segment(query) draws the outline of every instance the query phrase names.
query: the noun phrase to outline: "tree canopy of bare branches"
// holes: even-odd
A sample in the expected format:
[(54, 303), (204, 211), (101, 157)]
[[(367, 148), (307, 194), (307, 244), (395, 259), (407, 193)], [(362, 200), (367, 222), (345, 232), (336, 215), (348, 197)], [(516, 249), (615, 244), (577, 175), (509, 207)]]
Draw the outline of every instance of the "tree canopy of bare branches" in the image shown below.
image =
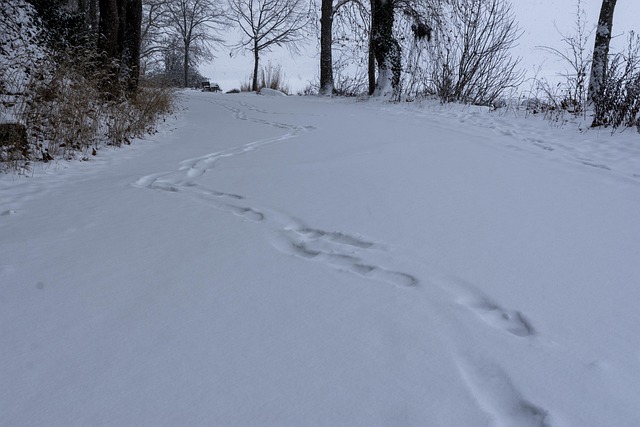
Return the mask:
[(186, 88), (189, 84), (190, 68), (200, 60), (212, 58), (213, 45), (222, 41), (219, 32), (229, 24), (221, 4), (213, 0), (173, 0), (165, 3), (166, 11), (162, 21), (167, 29), (176, 35), (181, 44), (181, 48), (183, 55), (183, 83)]
[(163, 52), (166, 39), (167, 33), (164, 23), (166, 19), (166, 6), (169, 0), (143, 0), (143, 5), (141, 31), (141, 70), (145, 72), (157, 65), (157, 63), (161, 61), (160, 56)]
[(245, 49), (251, 51), (254, 57), (254, 67), (252, 77), (252, 90), (258, 90), (258, 72), (260, 52), (270, 50), (273, 46), (286, 47), (292, 54), (298, 51), (299, 43), (308, 37), (308, 26), (311, 22), (312, 14), (311, 4), (303, 0), (229, 0), (230, 17), (241, 29), (242, 37), (236, 47), (238, 49)]

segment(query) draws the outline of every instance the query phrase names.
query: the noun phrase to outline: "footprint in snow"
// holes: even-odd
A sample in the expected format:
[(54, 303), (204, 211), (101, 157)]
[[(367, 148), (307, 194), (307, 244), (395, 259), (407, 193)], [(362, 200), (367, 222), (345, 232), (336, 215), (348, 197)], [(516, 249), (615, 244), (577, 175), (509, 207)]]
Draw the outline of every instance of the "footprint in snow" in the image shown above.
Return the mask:
[(525, 337), (534, 336), (536, 333), (534, 328), (530, 321), (520, 311), (505, 309), (484, 294), (478, 289), (472, 285), (462, 280), (455, 278), (451, 278), (441, 285), (446, 290), (454, 294), (457, 302), (471, 311), (482, 320), (489, 325), (495, 328), (503, 330), (517, 337)]
[(322, 239), (342, 245), (353, 246), (359, 248), (369, 248), (375, 244), (358, 238), (344, 233), (336, 232), (327, 232), (320, 230), (309, 228), (301, 228), (294, 231), (302, 236), (307, 240), (313, 240)]
[(320, 262), (337, 270), (352, 273), (364, 278), (387, 283), (399, 287), (415, 287), (419, 281), (412, 275), (402, 272), (387, 269), (370, 260), (373, 256), (372, 251), (376, 245), (359, 237), (340, 232), (329, 232), (322, 230), (305, 227), (292, 228), (288, 227), (277, 233), (272, 243), (275, 248), (286, 254), (295, 256), (308, 260)]
[(254, 209), (239, 206), (231, 205), (227, 205), (232, 212), (237, 215), (243, 217), (248, 220), (252, 221), (257, 222), (264, 220), (264, 214)]
[(587, 166), (610, 171), (611, 169), (609, 166), (588, 161), (581, 161), (581, 163)]
[(518, 311), (505, 309), (488, 300), (480, 300), (469, 303), (468, 307), (472, 309), (484, 320), (489, 324), (497, 328), (502, 329), (518, 337), (526, 337), (535, 335), (535, 330), (523, 314)]
[(494, 419), (497, 426), (504, 427), (551, 427), (551, 418), (549, 412), (525, 399), (520, 392), (514, 385), (510, 377), (502, 368), (492, 361), (473, 355), (458, 361), (458, 367), (469, 390), (475, 398), (482, 409)]
[(235, 194), (231, 193), (227, 193), (214, 190), (210, 192), (213, 196), (217, 197), (234, 199), (235, 200), (241, 200), (245, 197)]

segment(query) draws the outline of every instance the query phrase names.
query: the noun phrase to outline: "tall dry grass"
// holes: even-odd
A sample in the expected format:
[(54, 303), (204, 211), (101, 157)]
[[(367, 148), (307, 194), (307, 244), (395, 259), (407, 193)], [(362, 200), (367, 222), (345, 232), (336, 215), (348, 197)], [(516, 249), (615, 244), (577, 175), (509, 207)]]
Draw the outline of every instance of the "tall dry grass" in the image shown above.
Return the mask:
[(153, 131), (159, 119), (173, 110), (175, 97), (172, 88), (141, 86), (135, 94), (127, 95), (123, 92), (116, 96), (105, 96), (100, 87), (106, 77), (99, 66), (95, 56), (90, 52), (76, 52), (69, 52), (63, 59), (43, 61), (37, 70), (32, 70), (23, 92), (13, 97), (11, 105), (4, 106), (11, 109), (10, 118), (26, 130), (26, 143), (28, 150), (5, 147), (0, 149), (0, 170), (18, 172), (28, 171), (34, 162), (46, 162), (56, 159), (88, 159), (90, 154), (95, 154), (100, 145), (120, 146)]

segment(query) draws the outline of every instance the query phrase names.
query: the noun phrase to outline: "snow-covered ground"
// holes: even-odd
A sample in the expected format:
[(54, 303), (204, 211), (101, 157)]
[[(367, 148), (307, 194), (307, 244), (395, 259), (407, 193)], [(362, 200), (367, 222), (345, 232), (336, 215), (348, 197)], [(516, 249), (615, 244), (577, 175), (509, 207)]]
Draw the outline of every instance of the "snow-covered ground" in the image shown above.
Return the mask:
[(3, 175), (0, 182), (0, 426), (266, 426), (637, 427), (640, 420), (640, 137), (631, 129), (621, 134), (554, 127), (537, 118), (467, 107), (418, 104), (393, 105), (368, 101), (184, 92), (184, 109), (154, 136), (118, 151), (103, 149), (90, 162), (53, 165), (29, 178)]

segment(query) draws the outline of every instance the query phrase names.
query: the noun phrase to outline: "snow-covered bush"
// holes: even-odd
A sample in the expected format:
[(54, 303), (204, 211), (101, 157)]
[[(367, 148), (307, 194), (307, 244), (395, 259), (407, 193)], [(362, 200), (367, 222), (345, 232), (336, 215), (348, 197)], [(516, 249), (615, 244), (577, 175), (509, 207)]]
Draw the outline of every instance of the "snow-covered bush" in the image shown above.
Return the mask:
[(605, 75), (604, 88), (602, 95), (594, 98), (594, 117), (593, 126), (610, 126), (614, 128), (623, 127), (636, 127), (640, 132), (640, 37), (632, 32), (629, 37), (627, 49), (624, 53), (617, 53), (610, 59), (607, 71)]
[(508, 91), (514, 89), (521, 83), (523, 74), (518, 68), (519, 59), (511, 57), (509, 51), (514, 46), (521, 33), (515, 20), (510, 4), (504, 0), (452, 0), (444, 8), (444, 18), (434, 36), (434, 42), (428, 45), (429, 60), (428, 64), (430, 81), (427, 86), (444, 102), (456, 101), (480, 105), (491, 105)]
[(0, 6), (0, 51), (0, 99), (3, 108), (2, 113), (11, 114), (10, 106), (16, 101), (16, 97), (22, 96), (26, 87), (43, 60), (47, 59), (48, 53), (40, 44), (42, 33), (38, 18), (32, 6), (24, 0), (1, 1)]
[(59, 63), (50, 61), (43, 65), (39, 69), (43, 77), (34, 79), (28, 84), (28, 92), (19, 114), (20, 119), (25, 123), (44, 161), (61, 156), (68, 158), (74, 157), (74, 153), (86, 151), (90, 147), (96, 147), (100, 141), (100, 129), (101, 117), (100, 94), (95, 83), (82, 72), (87, 60), (78, 54), (73, 60), (69, 58)]
[(49, 72), (50, 78), (44, 79), (35, 79), (29, 86), (29, 96), (21, 113), (21, 117), (41, 146), (44, 161), (49, 156), (70, 159), (81, 156), (103, 144), (119, 146), (130, 143), (132, 138), (141, 136), (145, 133), (151, 131), (159, 115), (168, 113), (172, 108), (172, 91), (161, 87), (147, 88), (141, 87), (134, 96), (104, 96), (100, 88), (106, 76), (98, 65), (99, 58), (93, 52), (74, 49), (65, 59), (50, 65), (53, 69)]
[(93, 45), (85, 47), (63, 45), (56, 48), (54, 53), (48, 46), (48, 32), (31, 5), (24, 0), (11, 0), (0, 3), (0, 25), (7, 31), (0, 32), (0, 124), (6, 124), (0, 134), (0, 171), (27, 171), (33, 161), (48, 161), (59, 158), (70, 159), (79, 157), (84, 158), (102, 144), (121, 145), (152, 130), (160, 115), (170, 112), (173, 107), (173, 95), (171, 90), (161, 87), (141, 87), (135, 94), (115, 93), (104, 94), (103, 87), (107, 77)]
[(48, 57), (48, 51), (40, 45), (42, 33), (38, 18), (32, 6), (24, 0), (11, 0), (0, 3), (0, 68), (0, 124), (3, 129), (0, 136), (0, 169), (21, 170), (28, 167), (32, 154), (28, 141), (27, 129), (21, 119), (19, 113), (26, 101), (28, 84), (40, 76), (39, 70)]

